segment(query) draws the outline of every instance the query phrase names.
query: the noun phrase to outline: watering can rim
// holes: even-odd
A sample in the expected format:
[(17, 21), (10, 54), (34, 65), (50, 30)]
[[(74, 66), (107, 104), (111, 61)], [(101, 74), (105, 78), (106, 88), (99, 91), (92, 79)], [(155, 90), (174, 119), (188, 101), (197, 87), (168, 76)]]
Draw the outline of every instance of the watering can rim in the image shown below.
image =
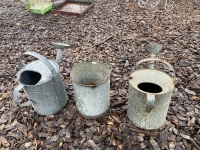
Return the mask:
[[(51, 77), (49, 77), (45, 82), (43, 81), (38, 83), (40, 84), (30, 85), (24, 85), (27, 86), (31, 86), (40, 85), (51, 80), (56, 76), (59, 71), (59, 65), (57, 62), (51, 59), (47, 59), (45, 56), (41, 55), (40, 54), (33, 51), (27, 51), (23, 53), (22, 53), (18, 59), (18, 64), (21, 69), (17, 72), (17, 75), (20, 75), (23, 71), (20, 70), (22, 70), (29, 65), (34, 63), (37, 62), (41, 62), (48, 68), (51, 73)], [(23, 64), (22, 59), (23, 55), (27, 55), (32, 56), (38, 59), (38, 60), (31, 61), (31, 62), (26, 65), (24, 65), (24, 62)], [(58, 66), (58, 67), (56, 67), (56, 63)], [(30, 70), (32, 69), (27, 69)], [(41, 72), (40, 74), (42, 75)], [(35, 72), (37, 72), (36, 70)], [(16, 76), (18, 77), (20, 76)]]
[[(50, 59), (47, 59), (52, 65), (55, 71), (55, 74), (54, 75), (50, 75), (52, 76), (46, 80), (42, 82), (39, 81), (38, 83), (40, 84), (31, 85), (27, 85), (23, 84), (18, 80), (19, 83), (25, 86), (33, 86), (40, 85), (49, 81), (53, 79), (59, 72), (59, 68), (60, 68), (58, 63), (54, 60)], [(38, 73), (42, 75), (40, 72), (33, 69), (26, 68), (27, 67), (29, 67), (27, 66), (37, 62), (43, 62), (40, 60), (35, 60), (33, 61), (32, 61), (25, 65), (21, 68), (20, 69), (16, 74), (17, 78), (19, 79), (19, 78), (22, 72), (23, 73), (25, 71), (33, 71)], [(25, 67), (26, 69), (24, 69)]]
[[(86, 61), (85, 61), (75, 64), (72, 68), (70, 72), (70, 76), (72, 80), (72, 82), (73, 82), (81, 86), (88, 87), (95, 87), (104, 83), (109, 79), (111, 74), (112, 68), (112, 67), (100, 61), (96, 60), (88, 60)], [(102, 82), (99, 83), (94, 85), (87, 85), (81, 84), (73, 79), (72, 74), (73, 71), (75, 67), (79, 65), (79, 64), (88, 63), (93, 63), (91, 62), (96, 62), (100, 64), (104, 65), (109, 69), (109, 73), (108, 74), (102, 81)]]
[[(32, 85), (28, 85), (21, 83), (18, 79), (18, 81), (20, 84), (25, 86), (28, 87), (38, 86), (48, 82), (51, 80), (56, 76), (57, 76), (57, 72), (54, 76), (51, 76), (51, 78), (49, 78), (46, 80), (42, 82), (41, 83), (39, 79), (39, 82), (36, 84)], [(26, 71), (31, 71), (39, 73), (38, 71), (32, 70), (25, 70), (21, 72), (19, 72), (16, 74), (17, 78), (21, 75), (21, 73), (25, 72)], [(20, 68), (20, 70), (21, 70), (21, 69)]]
[[(159, 72), (166, 75), (167, 77), (171, 78), (172, 82), (171, 80), (172, 84), (169, 85), (172, 87), (172, 88), (168, 90), (163, 91), (163, 89), (161, 92), (155, 93), (147, 92), (142, 90), (138, 88), (138, 84), (136, 85), (135, 85), (131, 84), (131, 82), (133, 80), (135, 80), (133, 78), (129, 80), (129, 85), (130, 83), (132, 87), (133, 86), (136, 90), (137, 90), (141, 92), (146, 94), (161, 95), (165, 94), (173, 90), (175, 86), (175, 82), (174, 84), (173, 79), (171, 76), (164, 72), (159, 70), (144, 69), (137, 69), (139, 70), (134, 70), (136, 71), (132, 72), (130, 76), (133, 77), (132, 74), (135, 74), (133, 73), (138, 72), (142, 70), (144, 71), (145, 70), (149, 70), (157, 72)], [(146, 81), (148, 82), (144, 82), (146, 83), (150, 83), (154, 84), (156, 83), (150, 82)]]

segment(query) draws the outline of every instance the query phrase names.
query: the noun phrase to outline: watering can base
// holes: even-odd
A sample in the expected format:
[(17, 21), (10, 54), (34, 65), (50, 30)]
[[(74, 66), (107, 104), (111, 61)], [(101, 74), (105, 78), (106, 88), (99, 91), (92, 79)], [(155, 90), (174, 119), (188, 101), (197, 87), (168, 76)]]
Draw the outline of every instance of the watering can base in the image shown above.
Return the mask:
[(155, 126), (148, 126), (144, 123), (141, 123), (141, 122), (137, 120), (136, 122), (136, 120), (132, 120), (133, 117), (129, 116), (129, 115), (128, 113), (128, 117), (132, 124), (141, 129), (150, 130), (155, 130), (160, 128), (165, 125), (165, 122), (161, 124), (159, 124), (159, 126), (155, 124)]
[(89, 116), (85, 115), (82, 113), (77, 109), (78, 113), (83, 117), (87, 118), (88, 119), (93, 119), (105, 116), (108, 112), (108, 111), (110, 108), (109, 106), (108, 109), (101, 114), (94, 116)]
[(64, 103), (62, 107), (59, 107), (61, 108), (53, 112), (51, 111), (50, 113), (46, 112), (47, 113), (42, 112), (38, 112), (38, 111), (34, 109), (35, 111), (36, 112), (41, 115), (52, 115), (57, 113), (63, 109), (66, 105), (68, 100), (68, 97), (65, 103)]

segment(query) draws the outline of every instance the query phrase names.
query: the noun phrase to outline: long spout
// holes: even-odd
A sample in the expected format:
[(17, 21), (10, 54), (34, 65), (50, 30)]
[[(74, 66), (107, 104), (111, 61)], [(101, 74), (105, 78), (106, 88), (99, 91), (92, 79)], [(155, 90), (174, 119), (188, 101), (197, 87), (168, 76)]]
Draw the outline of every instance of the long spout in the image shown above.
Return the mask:
[(57, 50), (58, 48), (58, 50), (56, 58), (56, 62), (60, 65), (60, 63), (62, 59), (63, 50), (69, 48), (70, 46), (70, 45), (63, 43), (53, 43), (55, 42), (51, 43), (54, 45)]

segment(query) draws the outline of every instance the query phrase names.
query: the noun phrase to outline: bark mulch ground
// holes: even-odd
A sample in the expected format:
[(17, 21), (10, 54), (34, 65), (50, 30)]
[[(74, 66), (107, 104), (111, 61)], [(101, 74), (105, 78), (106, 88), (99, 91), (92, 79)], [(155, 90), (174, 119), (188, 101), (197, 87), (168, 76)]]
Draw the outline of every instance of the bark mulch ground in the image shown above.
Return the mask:
[[(17, 149), (21, 150), (25, 149), (29, 150), (38, 149), (63, 149), (78, 150), (93, 149), (98, 150), (102, 149), (109, 150), (128, 150), (153, 149), (198, 150), (200, 146), (200, 108), (199, 104), (200, 100), (200, 62), (200, 0), (187, 0), (180, 3), (176, 3), (174, 8), (171, 12), (166, 12), (162, 4), (152, 10), (139, 8), (137, 3), (132, 1), (127, 2), (123, 1), (111, 1), (103, 0), (94, 2), (95, 6), (84, 15), (79, 17), (75, 16), (63, 15), (57, 14), (50, 12), (42, 16), (33, 14), (26, 10), (20, 1), (14, 0), (1, 0), (0, 3), (0, 114), (0, 150)], [(127, 117), (127, 96), (128, 82), (131, 71), (136, 62), (149, 56), (144, 50), (145, 45), (151, 42), (155, 42), (163, 44), (164, 48), (158, 57), (166, 60), (173, 65), (176, 71), (177, 81), (172, 97), (165, 124), (160, 129), (148, 131), (137, 128), (131, 123)], [(17, 58), (24, 52), (28, 50), (32, 50), (52, 59), (56, 57), (56, 51), (50, 42), (63, 42), (71, 45), (71, 48), (65, 51), (61, 65), (60, 71), (64, 80), (67, 84), (66, 89), (69, 99), (67, 105), (59, 112), (54, 115), (46, 116), (42, 116), (35, 113), (32, 107), (20, 108), (13, 103), (12, 94), (13, 90), (18, 83), (15, 75), (19, 69), (17, 65)], [(110, 98), (111, 105), (110, 109), (105, 116), (95, 119), (86, 119), (78, 114), (76, 109), (70, 76), (70, 70), (77, 63), (87, 60), (88, 59), (96, 59), (112, 65)], [(25, 100), (27, 96), (22, 93), (21, 98)]]

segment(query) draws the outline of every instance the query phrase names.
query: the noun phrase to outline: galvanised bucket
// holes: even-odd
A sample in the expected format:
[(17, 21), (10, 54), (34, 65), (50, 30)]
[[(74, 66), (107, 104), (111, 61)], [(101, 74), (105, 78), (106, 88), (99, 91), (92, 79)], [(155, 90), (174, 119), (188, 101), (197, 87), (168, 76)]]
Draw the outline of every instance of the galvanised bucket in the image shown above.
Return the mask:
[[(49, 115), (53, 114), (57, 112), (63, 108), (67, 102), (68, 98), (65, 90), (59, 70), (59, 64), (61, 60), (62, 52), (60, 48), (57, 54), (57, 56), (56, 61), (46, 59), (45, 57), (41, 55), (34, 52), (28, 51), (23, 54), (24, 55), (29, 55), (38, 58), (38, 60), (33, 61), (26, 65), (23, 65), (22, 61), (22, 57), (23, 56), (19, 57), (18, 63), (21, 68), (18, 72), (17, 74), (17, 78), (19, 82), (19, 85), (14, 89), (13, 96), (14, 102), (18, 104), (18, 105), (22, 107), (32, 105), (37, 113), (43, 115)], [(26, 94), (28, 98), (28, 102), (22, 103), (21, 105), (21, 101), (22, 100), (18, 99), (18, 94), (21, 89), (23, 89)]]
[(89, 118), (95, 118), (101, 116), (109, 109), (110, 103), (110, 79), (111, 69), (107, 66), (104, 64), (97, 61), (88, 61), (81, 63), (74, 66), (71, 71), (70, 75), (72, 79), (76, 102), (76, 106), (79, 113), (83, 116)]
[(138, 62), (135, 67), (141, 64), (142, 63), (150, 61), (152, 62), (157, 61), (166, 64), (173, 73), (172, 75), (173, 77), (170, 76), (164, 72), (158, 70), (150, 69), (142, 69), (138, 70), (132, 69), (135, 71), (131, 73), (131, 78), (129, 82), (128, 99), (128, 106), (127, 113), (129, 118), (132, 122), (132, 123), (138, 127), (151, 130), (152, 129), (157, 129), (162, 126), (165, 122), (166, 117), (169, 106), (172, 93), (173, 90), (175, 85), (175, 72), (172, 66), (167, 62), (161, 59), (157, 58), (147, 58)]

